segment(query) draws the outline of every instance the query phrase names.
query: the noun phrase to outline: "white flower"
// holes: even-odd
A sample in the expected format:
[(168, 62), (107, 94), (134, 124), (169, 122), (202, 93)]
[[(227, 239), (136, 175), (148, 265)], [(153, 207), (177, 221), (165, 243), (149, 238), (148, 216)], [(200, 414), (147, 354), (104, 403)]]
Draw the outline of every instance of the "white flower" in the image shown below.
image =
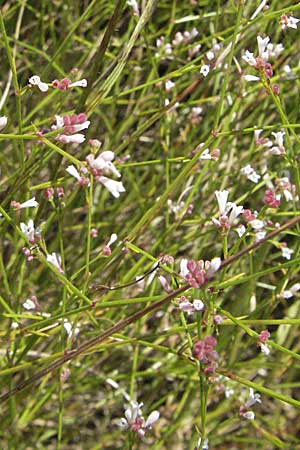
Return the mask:
[(54, 252), (51, 254), (47, 254), (47, 261), (57, 268), (57, 269), (60, 273), (64, 273), (63, 272), (61, 265), (62, 261), (60, 255), (59, 255)]
[(206, 54), (206, 56), (209, 61), (213, 60), (215, 56), (214, 52), (210, 50), (210, 52), (209, 50)]
[(109, 247), (115, 242), (117, 241), (118, 237), (116, 233), (113, 233), (110, 238), (109, 242), (106, 245)]
[(36, 304), (29, 298), (23, 303), (23, 307), (27, 310), (34, 310), (36, 308)]
[(80, 329), (80, 325), (78, 323), (76, 327), (75, 327), (66, 319), (64, 319), (64, 321), (63, 325), (67, 333), (68, 337), (68, 338), (72, 338), (72, 337), (76, 338), (79, 333)]
[(56, 115), (55, 114), (56, 124), (57, 125), (53, 125), (52, 128), (52, 129), (56, 129), (63, 128), (64, 126), (64, 120), (62, 116)]
[(100, 178), (99, 176), (99, 181), (103, 184), (114, 197), (117, 198), (121, 195), (119, 194), (126, 191), (124, 187), (122, 182), (119, 182), (108, 178), (103, 176), (101, 176)]
[(254, 420), (255, 416), (255, 413), (252, 411), (247, 411), (241, 415), (246, 419), (250, 420)]
[(210, 71), (210, 66), (208, 65), (203, 65), (200, 70), (200, 73), (205, 77), (207, 76)]
[(125, 417), (118, 422), (118, 426), (122, 429), (126, 430), (130, 429), (137, 433), (138, 437), (141, 438), (144, 436), (147, 429), (151, 429), (152, 425), (158, 420), (160, 415), (158, 411), (153, 411), (146, 420), (143, 418), (141, 408), (143, 407), (143, 403), (138, 403), (132, 400), (129, 405), (126, 409), (124, 415)]
[(7, 124), (7, 117), (5, 116), (1, 116), (0, 119), (0, 130), (2, 130)]
[(139, 8), (138, 4), (136, 0), (127, 0), (127, 5), (133, 8), (133, 13), (135, 16), (139, 16)]
[(260, 79), (259, 77), (252, 75), (245, 75), (242, 77), (246, 80), (244, 81), (259, 81)]
[(219, 208), (219, 212), (221, 216), (225, 214), (226, 214), (226, 208), (229, 191), (225, 190), (221, 191), (215, 191), (215, 193), (218, 203)]
[(204, 303), (199, 299), (196, 299), (192, 302), (191, 302), (186, 299), (180, 301), (178, 307), (181, 311), (186, 312), (189, 316), (197, 311), (203, 311), (205, 307)]
[(221, 258), (217, 257), (215, 257), (210, 261), (206, 261), (205, 266), (206, 264), (206, 276), (207, 278), (211, 278), (219, 269), (221, 265)]
[(291, 258), (291, 256), (294, 252), (294, 250), (284, 246), (281, 248), (282, 254), (282, 255), (285, 259), (290, 260)]
[(231, 209), (231, 211), (228, 220), (229, 224), (232, 225), (234, 221), (244, 210), (243, 206), (238, 206), (234, 203), (230, 203)]
[(288, 299), (293, 297), (295, 293), (299, 291), (300, 289), (300, 283), (297, 283), (294, 285), (288, 290), (283, 291), (281, 295), (282, 295), (283, 298)]
[(285, 131), (280, 131), (278, 132), (274, 132), (270, 133), (275, 137), (275, 143), (280, 147), (284, 147), (284, 139)]
[(71, 88), (69, 87), (87, 87), (87, 81), (86, 79), (83, 79), (76, 81), (68, 85), (70, 86), (67, 87)]
[(81, 177), (81, 176), (78, 171), (76, 167), (73, 165), (71, 165), (66, 168), (66, 170), (67, 172), (74, 177), (79, 181), (80, 181)]
[(185, 277), (188, 273), (189, 275), (189, 271), (187, 267), (188, 259), (184, 258), (180, 261), (180, 275), (182, 278), (186, 278)]
[(202, 444), (202, 438), (199, 438), (196, 449), (199, 450), (209, 450), (209, 442), (207, 438), (205, 439), (204, 440)]
[(170, 80), (167, 80), (165, 84), (165, 87), (166, 91), (169, 91), (175, 87), (175, 83)]
[(258, 51), (259, 55), (263, 60), (267, 60), (268, 58), (268, 52), (265, 51), (267, 46), (270, 41), (270, 37), (268, 36), (267, 35), (264, 39), (260, 36), (257, 36)]
[(280, 55), (279, 54), (283, 52), (284, 48), (282, 44), (281, 43), (276, 45), (270, 43), (267, 45), (266, 58), (268, 59), (272, 58), (276, 58)]
[(249, 222), (249, 223), (253, 230), (258, 231), (256, 230), (260, 230), (264, 227), (265, 223), (263, 220), (257, 219), (255, 219)]
[(199, 158), (201, 160), (211, 160), (212, 158), (211, 154), (209, 152), (209, 148), (206, 148), (202, 153)]
[(240, 224), (235, 230), (240, 238), (243, 236), (246, 231), (246, 229), (244, 225), (242, 224)]
[(46, 92), (48, 89), (48, 85), (46, 83), (42, 82), (39, 76), (35, 75), (31, 77), (30, 77), (28, 81), (30, 85), (35, 86), (39, 86), (37, 87), (41, 90), (39, 91)]
[(256, 241), (259, 241), (265, 238), (266, 234), (266, 231), (264, 230), (257, 232), (255, 234)]
[(294, 28), (292, 29), (297, 29), (297, 24), (300, 20), (300, 19), (296, 18), (292, 16), (291, 15), (288, 19), (287, 27)]
[(256, 65), (256, 58), (255, 58), (253, 53), (252, 53), (247, 50), (246, 51), (245, 53), (242, 57), (243, 60), (249, 64), (249, 65), (254, 66)]
[(37, 201), (36, 203), (35, 197), (32, 198), (20, 204), (19, 209), (30, 208), (34, 208), (38, 206), (39, 205)]
[(94, 155), (88, 155), (87, 160), (88, 164), (93, 168), (97, 170), (99, 170), (103, 173), (108, 175), (112, 174), (119, 178), (121, 176), (120, 172), (116, 169), (112, 162), (114, 158), (114, 152), (110, 151), (103, 151), (95, 160), (93, 156)]
[(34, 243), (35, 239), (35, 234), (34, 223), (32, 219), (30, 219), (27, 225), (24, 223), (20, 223), (20, 228), (22, 232), (26, 237), (29, 241), (30, 243)]
[(249, 392), (249, 397), (247, 401), (244, 406), (247, 410), (248, 409), (254, 405), (256, 403), (261, 403), (261, 397), (259, 393), (255, 393), (252, 387), (251, 389), (250, 387)]
[(248, 164), (239, 171), (244, 175), (251, 181), (256, 184), (259, 180), (261, 177), (260, 175), (256, 173), (254, 169), (252, 168), (250, 164)]
[(66, 143), (82, 144), (85, 140), (85, 136), (83, 134), (79, 133), (77, 134), (68, 135), (64, 134), (58, 134), (56, 137), (56, 138), (59, 142)]
[(270, 350), (269, 348), (266, 344), (260, 343), (260, 346), (261, 352), (268, 356), (270, 354)]

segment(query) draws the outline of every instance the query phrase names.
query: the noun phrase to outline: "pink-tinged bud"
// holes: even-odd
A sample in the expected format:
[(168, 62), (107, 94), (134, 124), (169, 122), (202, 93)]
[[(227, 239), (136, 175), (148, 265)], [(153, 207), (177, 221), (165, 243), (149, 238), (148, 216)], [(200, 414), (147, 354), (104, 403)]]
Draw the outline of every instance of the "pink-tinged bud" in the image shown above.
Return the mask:
[(65, 368), (61, 373), (60, 377), (62, 382), (65, 382), (68, 378), (70, 376), (71, 372), (69, 368)]
[(248, 222), (249, 222), (256, 219), (256, 217), (254, 213), (249, 209), (245, 209), (242, 214), (243, 218)]
[(94, 238), (98, 237), (98, 230), (96, 228), (92, 228), (90, 232), (91, 237)]
[(265, 192), (263, 201), (264, 201), (265, 204), (273, 208), (277, 208), (280, 204), (280, 198), (276, 198), (275, 193), (272, 189), (267, 189)]
[(20, 203), (13, 200), (13, 202), (12, 200), (10, 204), (11, 208), (12, 208), (16, 210), (19, 210), (20, 208), (21, 203), (20, 205)]
[(273, 70), (271, 64), (267, 63), (265, 63), (264, 67), (264, 71), (266, 78), (271, 78), (273, 75)]
[(64, 193), (64, 189), (62, 187), (58, 187), (56, 190), (58, 198), (63, 198), (65, 194)]
[(217, 314), (213, 316), (213, 318), (214, 322), (218, 325), (222, 323), (224, 320), (224, 318), (220, 315)]
[(274, 94), (274, 95), (278, 96), (279, 94), (279, 86), (277, 84), (273, 84), (272, 86), (272, 90)]
[(171, 293), (173, 291), (170, 286), (167, 280), (164, 276), (158, 276), (158, 279), (161, 284), (161, 285), (163, 288), (167, 293)]
[(194, 272), (196, 270), (197, 266), (196, 262), (193, 260), (189, 260), (187, 263), (187, 268), (190, 272)]
[(211, 152), (212, 159), (215, 161), (218, 161), (220, 156), (220, 149), (216, 148), (217, 149), (213, 149)]
[(263, 330), (259, 335), (259, 342), (265, 344), (268, 340), (270, 337), (270, 332), (269, 334), (268, 330)]
[(193, 213), (194, 205), (191, 203), (190, 203), (187, 208), (186, 213), (186, 215), (191, 215)]
[(29, 248), (24, 247), (22, 250), (23, 253), (26, 258), (27, 261), (30, 262), (34, 259), (34, 258)]
[(89, 139), (88, 143), (90, 146), (95, 148), (98, 149), (102, 146), (102, 144), (99, 140), (95, 139)]
[(108, 257), (109, 256), (111, 255), (111, 250), (109, 246), (105, 245), (103, 248), (103, 255)]
[(51, 200), (53, 199), (54, 194), (54, 190), (51, 186), (50, 188), (48, 188), (44, 191), (44, 195), (46, 199)]

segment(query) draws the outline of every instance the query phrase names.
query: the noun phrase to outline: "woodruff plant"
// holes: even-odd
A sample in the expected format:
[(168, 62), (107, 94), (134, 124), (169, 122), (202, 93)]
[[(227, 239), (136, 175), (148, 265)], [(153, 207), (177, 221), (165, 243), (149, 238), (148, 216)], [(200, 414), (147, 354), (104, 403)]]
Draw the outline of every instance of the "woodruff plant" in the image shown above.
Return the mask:
[(208, 2), (206, 6), (192, 1), (176, 3), (146, 1), (87, 2), (83, 5), (43, 2), (38, 10), (31, 0), (17, 4), (7, 1), (0, 11), (3, 63), (0, 103), (1, 178), (0, 183), (0, 225), (2, 233), (0, 265), (0, 302), (3, 314), (1, 368), (2, 391), (0, 397), (5, 410), (0, 448), (97, 448), (241, 448), (286, 448), (300, 444), (297, 434), (297, 376), (299, 317), (299, 196), (297, 68), (294, 56), (300, 52), (297, 36), (299, 6), (284, 2)]

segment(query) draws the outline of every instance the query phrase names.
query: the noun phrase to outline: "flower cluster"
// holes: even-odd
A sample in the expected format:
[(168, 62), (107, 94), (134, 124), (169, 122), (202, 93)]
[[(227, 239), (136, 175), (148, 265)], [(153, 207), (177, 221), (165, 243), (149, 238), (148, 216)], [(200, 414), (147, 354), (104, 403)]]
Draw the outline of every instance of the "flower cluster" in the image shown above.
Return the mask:
[(260, 137), (261, 134), (263, 130), (262, 129), (258, 129), (254, 131), (254, 141), (256, 145), (261, 145), (264, 147), (268, 148), (268, 153), (271, 154), (278, 156), (281, 156), (285, 154), (284, 139), (285, 131), (274, 132), (270, 133), (274, 136), (274, 140), (269, 139), (264, 137)]
[(217, 257), (209, 261), (201, 260), (197, 262), (193, 260), (182, 259), (180, 265), (180, 275), (190, 286), (194, 288), (198, 288), (202, 285), (206, 283), (215, 273), (220, 267), (221, 263), (221, 259)]
[(205, 365), (204, 371), (205, 375), (209, 375), (215, 372), (218, 365), (217, 361), (219, 356), (215, 348), (217, 344), (217, 340), (212, 336), (207, 336), (202, 340), (196, 342), (193, 349), (193, 353), (194, 357), (198, 359), (202, 363)]
[(69, 143), (80, 144), (85, 141), (85, 135), (79, 132), (89, 127), (90, 123), (85, 113), (80, 113), (79, 115), (75, 114), (60, 116), (56, 115), (56, 125), (51, 126), (53, 130), (55, 130), (63, 128), (63, 133), (61, 133), (56, 136), (56, 140), (63, 143)]
[[(87, 80), (85, 79), (80, 80), (73, 82), (68, 78), (64, 78), (60, 81), (56, 79), (54, 80), (50, 84), (53, 88), (56, 88), (62, 90), (66, 90), (70, 88), (77, 87), (87, 87)], [(38, 75), (32, 75), (28, 80), (28, 87), (31, 88), (35, 86), (37, 86), (40, 91), (43, 92), (47, 92), (49, 88), (49, 84), (44, 82), (41, 79)]]
[(126, 406), (124, 415), (125, 417), (121, 419), (118, 423), (119, 427), (124, 430), (131, 430), (137, 434), (138, 438), (143, 438), (147, 430), (151, 429), (153, 424), (159, 419), (159, 412), (156, 410), (150, 413), (149, 417), (145, 420), (142, 414), (141, 408), (143, 407), (143, 403), (138, 403), (135, 401), (131, 401), (127, 408)]
[[(273, 45), (270, 41), (269, 35), (264, 38), (257, 36), (258, 52), (258, 56), (256, 57), (250, 51), (246, 50), (242, 58), (245, 61), (251, 66), (256, 69), (259, 74), (263, 73), (266, 78), (269, 79), (272, 77), (273, 73), (272, 65), (268, 62), (270, 58), (277, 57), (284, 49), (282, 44)], [(245, 75), (244, 77), (246, 81), (256, 81), (261, 78), (253, 75)]]

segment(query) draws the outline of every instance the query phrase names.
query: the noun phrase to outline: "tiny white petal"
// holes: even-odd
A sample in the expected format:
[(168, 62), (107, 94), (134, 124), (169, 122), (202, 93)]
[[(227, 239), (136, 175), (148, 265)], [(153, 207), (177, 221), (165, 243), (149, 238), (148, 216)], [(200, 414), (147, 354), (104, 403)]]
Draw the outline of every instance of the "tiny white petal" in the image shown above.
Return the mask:
[(82, 179), (81, 178), (81, 177), (77, 169), (74, 165), (71, 165), (66, 168), (66, 170), (67, 172), (78, 180)]
[(47, 84), (43, 82), (39, 82), (41, 83), (38, 83), (38, 88), (39, 88), (41, 92), (45, 92), (49, 90), (47, 89), (49, 88)]
[(118, 237), (116, 233), (113, 233), (110, 238), (109, 242), (107, 244), (108, 247), (110, 247), (110, 245), (117, 241)]
[(252, 75), (244, 75), (243, 78), (247, 81), (259, 81), (260, 79), (259, 77)]
[(126, 191), (122, 183), (108, 178), (103, 176), (101, 176), (100, 178), (99, 176), (99, 181), (105, 186), (112, 195), (116, 198), (120, 197), (120, 193)]
[(36, 207), (39, 205), (38, 202), (35, 201), (35, 197), (34, 197), (30, 199), (21, 204), (20, 203), (20, 207), (21, 209), (29, 207), (35, 208)]
[(207, 76), (210, 70), (210, 66), (208, 65), (203, 65), (200, 70), (200, 73), (205, 77)]
[(153, 423), (154, 423), (158, 420), (160, 416), (159, 412), (155, 410), (156, 411), (151, 412), (151, 413), (147, 419), (145, 423), (145, 428), (147, 428), (151, 427)]
[(72, 87), (87, 87), (87, 80), (85, 79), (81, 79), (83, 80), (79, 80), (74, 82), (70, 84), (69, 83), (69, 88)]
[(2, 130), (7, 124), (7, 117), (5, 116), (1, 116), (0, 119), (0, 130)]

